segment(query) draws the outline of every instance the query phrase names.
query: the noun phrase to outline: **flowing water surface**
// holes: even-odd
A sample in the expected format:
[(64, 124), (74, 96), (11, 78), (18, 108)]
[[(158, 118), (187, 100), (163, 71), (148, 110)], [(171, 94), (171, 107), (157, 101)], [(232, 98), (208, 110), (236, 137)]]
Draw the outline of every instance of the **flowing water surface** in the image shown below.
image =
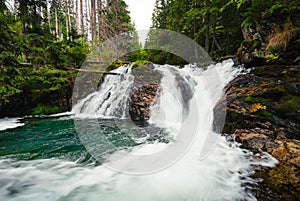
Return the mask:
[[(229, 60), (209, 67), (205, 69), (199, 69), (191, 65), (181, 69), (170, 65), (155, 65), (155, 70), (159, 71), (163, 76), (161, 80), (161, 89), (158, 99), (159, 104), (151, 107), (151, 117), (148, 125), (136, 125), (133, 129), (132, 124), (128, 119), (128, 108), (127, 99), (132, 89), (134, 77), (131, 73), (131, 67), (123, 66), (115, 71), (123, 76), (107, 76), (104, 82), (96, 92), (89, 95), (74, 106), (71, 113), (44, 117), (28, 117), (0, 120), (0, 200), (28, 201), (36, 200), (85, 201), (99, 200), (104, 201), (178, 201), (256, 200), (251, 193), (251, 188), (255, 185), (255, 181), (249, 177), (253, 171), (252, 165), (259, 165), (272, 166), (277, 162), (266, 154), (256, 160), (252, 158), (250, 152), (240, 149), (237, 143), (228, 140), (212, 131), (213, 113), (213, 107), (221, 97), (226, 84), (240, 74), (244, 72), (242, 68), (233, 67), (233, 62)], [(185, 153), (170, 165), (158, 171), (140, 175), (127, 174), (109, 169), (105, 166), (116, 152), (125, 152), (144, 155), (157, 152), (181, 142), (178, 138), (180, 132), (188, 131), (189, 121), (197, 125), (193, 141)], [(207, 141), (208, 133), (216, 140)], [(106, 146), (102, 139), (109, 142), (111, 146)], [(101, 153), (95, 157), (93, 150)], [(203, 155), (203, 147), (209, 150)], [(197, 115), (198, 119), (192, 119)]]

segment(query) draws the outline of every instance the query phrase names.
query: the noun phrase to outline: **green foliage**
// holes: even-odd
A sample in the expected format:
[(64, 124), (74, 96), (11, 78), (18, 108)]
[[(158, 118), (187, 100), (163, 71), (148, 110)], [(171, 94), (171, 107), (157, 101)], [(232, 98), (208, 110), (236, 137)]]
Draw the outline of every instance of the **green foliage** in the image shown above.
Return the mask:
[(67, 72), (63, 70), (55, 69), (51, 69), (51, 66), (45, 66), (41, 67), (37, 70), (31, 71), (27, 78), (27, 86), (30, 87), (30, 91), (34, 94), (44, 94), (55, 91), (58, 91), (63, 87), (69, 84), (68, 72)]
[[(240, 25), (242, 23), (241, 10), (237, 8), (242, 7), (243, 1), (223, 1), (219, 0), (215, 1), (209, 0), (203, 1), (171, 0), (167, 1), (163, 0), (157, 0), (153, 16), (152, 23), (154, 28), (160, 28), (172, 30), (184, 34), (193, 39), (206, 49), (211, 56), (215, 59), (227, 55), (233, 55), (236, 51), (243, 39), (243, 37)], [(151, 56), (152, 58), (157, 57), (163, 57), (160, 59), (155, 59), (161, 62), (166, 63), (181, 64), (185, 62), (167, 53), (166, 53), (164, 57), (153, 52)]]
[[(31, 111), (35, 114), (45, 114), (58, 112), (58, 107), (53, 107), (53, 105), (59, 105), (60, 110), (65, 104), (69, 104), (72, 85), (74, 81), (75, 72), (67, 70), (70, 68), (80, 68), (87, 55), (92, 49), (89, 41), (86, 40), (91, 33), (86, 26), (89, 22), (81, 22), (79, 15), (73, 15), (74, 10), (71, 1), (21, 0), (17, 0), (14, 4), (13, 1), (0, 1), (0, 113), (8, 108), (17, 108), (14, 106), (19, 106), (26, 111)], [(127, 6), (124, 0), (115, 0), (94, 9), (101, 22), (96, 26), (97, 30), (94, 36), (99, 38), (94, 39), (100, 42), (115, 34), (134, 29), (132, 25)], [(135, 59), (145, 60), (147, 56), (146, 51), (141, 51), (133, 57)], [(137, 34), (134, 34), (135, 41), (139, 46), (138, 41)], [(109, 51), (107, 57), (110, 57), (115, 51)], [(8, 10), (7, 5), (13, 5)], [(82, 34), (77, 33), (79, 28)], [(8, 111), (7, 115), (13, 115)], [(27, 108), (22, 108), (22, 104)], [(91, 20), (87, 19), (82, 18), (82, 20)], [(91, 42), (95, 45), (95, 41)]]
[[(209, 0), (203, 1), (189, 0), (156, 0), (156, 4), (153, 15), (153, 27), (168, 29), (182, 33), (193, 39), (206, 49), (213, 58), (217, 60), (223, 56), (235, 54), (242, 41), (246, 38), (251, 38), (251, 40), (242, 42), (244, 46), (251, 50), (260, 48), (267, 43), (271, 36), (270, 34), (280, 31), (272, 41), (273, 53), (275, 50), (278, 56), (278, 47), (281, 49), (286, 49), (287, 43), (294, 38), (296, 29), (284, 29), (285, 24), (288, 24), (295, 28), (300, 26), (300, 1), (296, 0), (289, 1), (283, 0), (274, 0), (270, 1), (256, 0), (249, 1), (243, 0)], [(253, 39), (251, 36), (243, 35), (241, 28), (246, 28), (255, 32), (259, 32), (262, 37)], [(171, 63), (174, 58), (170, 57), (164, 57), (166, 63)], [(276, 62), (276, 58), (271, 58), (270, 62)]]
[(134, 62), (132, 66), (133, 69), (137, 67), (144, 66), (149, 64), (152, 63), (146, 60), (138, 60)]
[[(20, 98), (27, 99), (34, 104), (35, 101), (39, 101), (41, 96), (47, 96), (51, 93), (60, 93), (63, 88), (71, 85), (73, 76), (70, 72), (63, 70), (58, 70), (68, 67), (76, 68), (80, 66), (84, 59), (88, 51), (88, 47), (86, 42), (79, 40), (71, 40), (56, 41), (56, 39), (47, 29), (43, 29), (39, 26), (40, 22), (35, 21), (40, 19), (26, 18), (21, 20), (14, 17), (12, 13), (0, 10), (0, 109), (9, 105), (11, 101), (18, 102), (14, 99)], [(37, 107), (34, 113), (39, 114), (56, 112), (57, 108), (47, 108)], [(26, 27), (26, 33), (24, 33), (24, 23), (32, 25)], [(29, 15), (25, 11), (19, 15)], [(28, 65), (19, 64), (23, 62), (28, 63)]]
[(38, 105), (38, 106), (33, 109), (32, 114), (33, 115), (48, 115), (58, 113), (60, 112), (60, 110), (58, 106), (48, 106), (41, 104)]

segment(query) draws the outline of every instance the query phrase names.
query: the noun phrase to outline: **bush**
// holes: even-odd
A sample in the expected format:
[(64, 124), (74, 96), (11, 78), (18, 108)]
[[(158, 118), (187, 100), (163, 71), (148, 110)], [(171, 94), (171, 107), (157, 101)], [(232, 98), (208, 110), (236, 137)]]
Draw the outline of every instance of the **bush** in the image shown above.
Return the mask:
[(40, 104), (35, 108), (33, 109), (32, 114), (33, 115), (46, 115), (58, 113), (60, 112), (60, 110), (58, 106), (48, 106), (41, 104)]

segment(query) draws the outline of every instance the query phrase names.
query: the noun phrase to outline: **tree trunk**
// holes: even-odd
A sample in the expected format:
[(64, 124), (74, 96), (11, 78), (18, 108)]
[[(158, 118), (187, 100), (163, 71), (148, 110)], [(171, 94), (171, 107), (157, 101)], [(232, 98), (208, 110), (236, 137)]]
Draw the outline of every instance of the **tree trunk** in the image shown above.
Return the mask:
[(17, 19), (17, 0), (14, 0), (14, 4), (13, 11), (15, 19), (16, 21)]
[(212, 51), (214, 50), (214, 45), (215, 45), (220, 52), (222, 52), (222, 49), (218, 42), (216, 38), (216, 21), (217, 23), (216, 17), (217, 19), (216, 13), (214, 13), (213, 20), (213, 44), (214, 44), (212, 47), (212, 48), (211, 52)]
[[(198, 31), (198, 24), (196, 18), (194, 18), (193, 23), (194, 23), (193, 28), (193, 37), (196, 42), (196, 38)], [(195, 43), (194, 50), (195, 58), (197, 58), (198, 60), (199, 56), (198, 49), (196, 44)], [(194, 2), (194, 8), (197, 8), (197, 2)]]
[(57, 2), (55, 1), (52, 3), (54, 4), (54, 8), (55, 22), (55, 33), (56, 37), (59, 37), (59, 30), (58, 19), (57, 6)]
[(51, 19), (50, 10), (50, 6), (47, 5), (49, 4), (46, 5), (47, 11), (48, 24), (50, 32), (52, 35), (51, 24)]
[(69, 14), (68, 16), (69, 12), (68, 9), (69, 11), (69, 2), (68, 1), (70, 0), (66, 0), (65, 3), (66, 11), (65, 9), (66, 21), (66, 38), (69, 39)]
[[(209, 33), (210, 25), (209, 27), (210, 23), (209, 25), (210, 18), (210, 14), (208, 10), (206, 11), (205, 20), (205, 48), (206, 52), (209, 52), (209, 37), (210, 37)], [(207, 0), (206, 3), (206, 7), (209, 7), (210, 5), (210, 4), (209, 0)]]
[(80, 18), (81, 24), (81, 34), (84, 35), (85, 34), (84, 21), (83, 6), (83, 0), (80, 0), (80, 16), (81, 20)]
[(73, 25), (77, 31), (78, 29), (79, 31), (78, 22), (78, 15), (77, 10), (78, 4), (77, 0), (73, 0), (73, 8), (72, 13), (73, 21)]
[(95, 0), (91, 0), (91, 10), (90, 14), (91, 28), (92, 39), (93, 43), (95, 42), (97, 30), (96, 25), (96, 2)]
[(90, 17), (91, 15), (90, 0), (87, 0), (86, 3), (86, 14), (85, 12), (86, 16), (86, 17), (87, 22), (89, 18), (90, 18), (90, 22), (88, 23), (87, 24), (87, 30), (86, 37), (88, 40), (91, 33), (91, 19)]
[(97, 2), (98, 6), (97, 4), (98, 11), (97, 9), (98, 13), (98, 28), (97, 26), (98, 34), (98, 38), (101, 39), (103, 38), (101, 38), (102, 34), (102, 25), (103, 27), (102, 18), (102, 0), (98, 0)]

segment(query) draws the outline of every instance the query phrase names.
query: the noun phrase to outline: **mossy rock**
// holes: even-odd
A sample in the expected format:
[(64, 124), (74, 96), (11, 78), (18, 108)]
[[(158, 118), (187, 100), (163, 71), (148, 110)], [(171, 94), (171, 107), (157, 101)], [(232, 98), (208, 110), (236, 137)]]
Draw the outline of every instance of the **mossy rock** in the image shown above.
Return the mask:
[(276, 87), (272, 88), (267, 88), (263, 89), (261, 93), (258, 95), (261, 97), (271, 99), (277, 101), (283, 96), (286, 92), (285, 88), (283, 86), (277, 85)]
[(132, 69), (134, 69), (138, 67), (142, 67), (146, 65), (152, 64), (152, 62), (145, 60), (139, 60), (135, 62), (134, 62), (132, 66)]
[(262, 43), (258, 40), (246, 39), (248, 40), (244, 40), (241, 44), (241, 48), (242, 47), (249, 51), (253, 51), (255, 49), (260, 48), (261, 44)]
[(255, 103), (259, 103), (265, 106), (270, 106), (270, 104), (268, 100), (264, 98), (258, 97), (248, 96), (244, 99), (246, 103), (253, 103), (251, 104)]

